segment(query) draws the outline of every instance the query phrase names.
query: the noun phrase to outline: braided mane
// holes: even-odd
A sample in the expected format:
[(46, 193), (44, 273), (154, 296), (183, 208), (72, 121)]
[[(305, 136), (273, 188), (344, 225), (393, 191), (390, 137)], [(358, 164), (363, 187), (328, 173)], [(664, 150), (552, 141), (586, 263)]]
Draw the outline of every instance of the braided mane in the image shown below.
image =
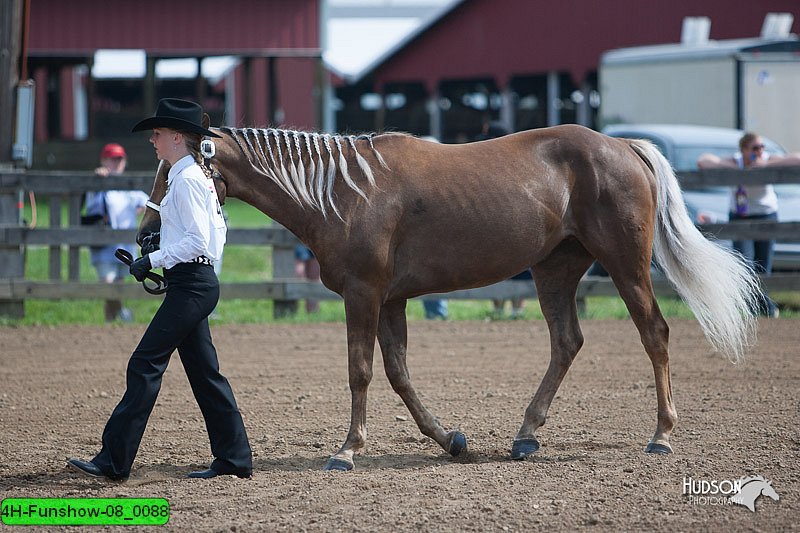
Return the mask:
[(369, 164), (359, 152), (356, 141), (364, 139), (382, 167), (388, 168), (383, 158), (373, 145), (374, 134), (358, 136), (352, 135), (336, 135), (277, 129), (236, 128), (222, 127), (222, 131), (232, 137), (253, 167), (273, 181), (298, 204), (309, 206), (320, 211), (326, 219), (329, 207), (341, 220), (342, 218), (333, 198), (333, 191), (337, 170), (351, 189), (368, 201), (367, 195), (352, 179), (348, 167), (345, 145), (349, 145), (361, 172), (371, 186), (375, 187), (375, 178)]

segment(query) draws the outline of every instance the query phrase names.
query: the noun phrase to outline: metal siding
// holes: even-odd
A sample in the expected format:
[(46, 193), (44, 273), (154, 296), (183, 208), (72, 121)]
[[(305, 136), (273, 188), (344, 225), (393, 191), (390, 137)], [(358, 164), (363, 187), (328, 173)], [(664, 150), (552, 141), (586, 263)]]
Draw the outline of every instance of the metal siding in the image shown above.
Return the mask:
[(283, 123), (287, 126), (300, 129), (313, 129), (317, 126), (316, 113), (317, 102), (314, 96), (314, 75), (316, 58), (282, 58), (277, 61), (276, 67), (278, 88), (279, 106), (284, 110), (284, 118)]
[(795, 0), (764, 0), (732, 3), (728, 0), (674, 0), (670, 2), (644, 2), (638, 0), (561, 0), (557, 2), (524, 0), (468, 0), (374, 69), (372, 73), (379, 87), (389, 82), (424, 81), (431, 90), (443, 79), (483, 78), (489, 74), (503, 85), (514, 74), (541, 73), (552, 71), (570, 72), (577, 83), (589, 72), (596, 70), (601, 52), (617, 48), (679, 41), (683, 17), (705, 15), (711, 18), (711, 39), (758, 36), (765, 14), (769, 12), (791, 12), (800, 20), (800, 3)]
[(268, 81), (268, 63), (266, 58), (253, 58), (251, 65), (251, 74), (249, 90), (252, 96), (252, 108), (248, 126), (262, 126), (270, 124), (269, 117), (270, 111), (268, 108), (269, 100)]
[(227, 0), (223, 2), (204, 0), (138, 0), (31, 0), (30, 55), (66, 56), (91, 54), (97, 49), (145, 49), (150, 55), (217, 55), (228, 54), (261, 55), (277, 54), (318, 56), (320, 52), (319, 17), (319, 0)]
[(756, 131), (781, 142), (788, 152), (800, 152), (800, 135), (798, 128), (800, 121), (800, 105), (796, 105), (800, 94), (800, 70), (796, 61), (773, 62), (752, 59), (742, 62), (743, 98), (742, 129)]
[[(735, 61), (731, 58), (719, 58), (705, 61), (678, 60), (657, 64), (623, 64), (603, 67), (599, 88), (603, 94), (602, 115), (605, 122), (668, 123), (682, 123), (735, 128), (735, 96), (737, 92), (735, 70)], [(699, 98), (694, 95), (707, 95), (707, 98)], [(653, 95), (649, 99), (640, 95)]]

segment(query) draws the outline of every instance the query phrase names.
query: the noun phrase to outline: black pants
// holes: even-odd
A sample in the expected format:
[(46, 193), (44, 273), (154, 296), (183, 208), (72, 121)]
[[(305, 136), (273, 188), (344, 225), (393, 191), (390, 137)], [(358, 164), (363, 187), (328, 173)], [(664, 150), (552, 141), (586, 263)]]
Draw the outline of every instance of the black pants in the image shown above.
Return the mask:
[(149, 417), (158, 396), (163, 375), (173, 352), (177, 349), (194, 395), (204, 417), (214, 459), (211, 467), (222, 473), (249, 473), (252, 469), (252, 456), (243, 422), (228, 381), (220, 374), (217, 354), (212, 342), (207, 318), (216, 306), (219, 296), (219, 284), (212, 266), (185, 262), (165, 271), (168, 287), (164, 301), (156, 313), (128, 363), (127, 372), (127, 390), (106, 424), (102, 438), (103, 448), (92, 461), (110, 478), (126, 478), (129, 474)]

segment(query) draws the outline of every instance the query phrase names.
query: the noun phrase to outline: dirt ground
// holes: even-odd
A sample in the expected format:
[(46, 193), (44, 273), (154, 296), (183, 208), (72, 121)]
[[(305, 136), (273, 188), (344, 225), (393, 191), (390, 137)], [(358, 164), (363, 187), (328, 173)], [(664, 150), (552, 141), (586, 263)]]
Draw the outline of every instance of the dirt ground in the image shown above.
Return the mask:
[[(549, 358), (548, 336), (544, 322), (411, 322), (409, 333), (409, 366), (415, 386), (428, 407), (450, 428), (460, 427), (470, 441), (467, 456), (453, 459), (419, 431), (384, 376), (377, 352), (368, 410), (368, 446), (350, 473), (320, 471), (344, 440), (349, 421), (344, 324), (212, 327), (223, 371), (232, 383), (254, 450), (254, 476), (247, 481), (225, 476), (208, 481), (184, 478), (190, 470), (206, 466), (211, 458), (203, 422), (177, 357), (171, 362), (129, 481), (119, 484), (79, 476), (63, 467), (68, 456), (93, 457), (104, 423), (124, 391), (124, 365), (143, 330), (142, 326), (30, 328), (0, 328), (0, 497), (165, 497), (171, 504), (170, 530), (221, 531), (518, 531), (535, 529), (776, 531), (800, 529), (800, 402), (800, 322), (792, 320), (761, 321), (758, 345), (746, 364), (735, 366), (712, 354), (695, 321), (671, 320), (672, 383), (680, 419), (672, 439), (675, 454), (655, 457), (642, 452), (656, 425), (652, 370), (631, 321), (583, 321), (586, 342), (554, 402), (546, 425), (538, 431), (542, 447), (533, 459), (519, 463), (508, 460), (511, 442)], [(769, 480), (781, 499), (758, 498), (755, 513), (742, 506), (703, 504), (683, 494), (683, 480), (731, 480), (758, 474)]]

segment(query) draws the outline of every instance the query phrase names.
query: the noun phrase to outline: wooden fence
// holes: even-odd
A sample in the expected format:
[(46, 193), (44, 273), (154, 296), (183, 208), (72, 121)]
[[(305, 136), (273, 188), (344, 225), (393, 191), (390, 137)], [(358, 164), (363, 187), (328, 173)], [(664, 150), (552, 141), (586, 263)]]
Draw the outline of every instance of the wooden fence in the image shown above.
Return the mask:
[[(136, 230), (122, 230), (80, 225), (81, 197), (87, 190), (150, 190), (154, 176), (150, 173), (129, 173), (122, 176), (102, 178), (87, 172), (27, 172), (0, 168), (0, 316), (23, 316), (25, 299), (120, 298), (124, 299), (151, 298), (137, 283), (113, 284), (80, 282), (80, 247), (134, 241)], [(293, 278), (294, 266), (293, 247), (300, 242), (285, 228), (278, 226), (258, 229), (229, 229), (228, 244), (272, 246), (273, 281), (221, 284), (221, 298), (273, 299), (279, 314), (291, 309), (296, 301), (304, 298), (335, 299), (340, 297), (321, 285)], [(680, 176), (682, 185), (685, 189), (742, 183), (800, 183), (800, 166), (746, 171), (719, 170), (685, 173)], [(701, 225), (701, 230), (720, 239), (743, 238), (773, 238), (777, 240), (800, 240), (800, 222), (770, 222), (738, 221), (725, 224)], [(443, 296), (450, 299), (506, 299), (514, 297), (536, 298), (534, 284), (526, 282), (505, 281), (491, 286), (448, 293)], [(34, 191), (39, 199), (48, 198), (50, 205), (49, 226), (31, 229), (21, 224), (16, 206), (26, 191)], [(24, 278), (24, 248), (31, 245), (49, 246), (49, 281), (32, 281)], [(591, 296), (610, 296), (618, 294), (613, 284), (608, 278), (586, 277), (579, 286), (578, 295), (580, 302)], [(800, 273), (774, 275), (763, 280), (770, 291), (800, 291)], [(655, 279), (655, 289), (658, 295), (676, 295), (666, 280)], [(61, 249), (67, 247), (67, 280), (62, 279)], [(68, 205), (68, 220), (66, 228), (61, 225), (62, 205)]]

